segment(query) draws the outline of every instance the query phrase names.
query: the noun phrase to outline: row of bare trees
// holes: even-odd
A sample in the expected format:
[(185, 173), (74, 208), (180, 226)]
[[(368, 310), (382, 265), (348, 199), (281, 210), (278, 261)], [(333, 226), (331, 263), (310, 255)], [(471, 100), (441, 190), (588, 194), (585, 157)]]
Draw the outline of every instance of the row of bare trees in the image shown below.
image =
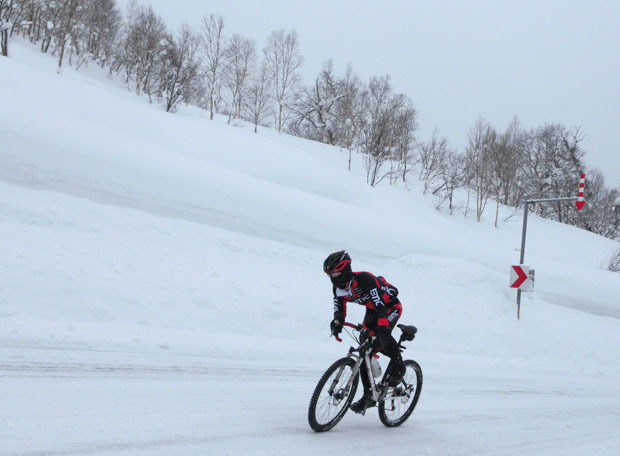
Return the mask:
[[(374, 186), (388, 176), (393, 181), (398, 174), (404, 181), (409, 171), (417, 114), (411, 102), (405, 95), (394, 93), (388, 76), (374, 77), (365, 85), (349, 67), (342, 77), (335, 75), (333, 63), (328, 60), (312, 85), (306, 87), (301, 83), (300, 70), (304, 62), (297, 33), (283, 29), (271, 31), (260, 54), (255, 41), (236, 33), (228, 35), (223, 15), (211, 14), (203, 16), (199, 30), (194, 30), (185, 24), (175, 36), (168, 32), (165, 22), (150, 8), (130, 2), (124, 15), (119, 12), (114, 0), (8, 0), (0, 0), (7, 23), (20, 23), (22, 28), (12, 27), (10, 33), (24, 33), (32, 42), (41, 43), (41, 51), (57, 57), (59, 71), (68, 55), (69, 64), (79, 66), (93, 62), (122, 77), (127, 85), (138, 94), (144, 94), (152, 101), (162, 101), (167, 111), (174, 111), (180, 102), (196, 104), (208, 110), (211, 120), (216, 113), (227, 114), (229, 122), (240, 119), (252, 122), (256, 131), (260, 124), (273, 125), (280, 132), (286, 132), (346, 148), (349, 152), (349, 167), (354, 148), (364, 153), (368, 182)], [(398, 155), (398, 160), (392, 160), (394, 154)]]
[(427, 141), (417, 138), (417, 113), (410, 100), (404, 95), (395, 93), (388, 77), (373, 77), (366, 85), (348, 68), (343, 76), (335, 75), (332, 61), (327, 61), (313, 83), (300, 90), (293, 105), (290, 131), (297, 135), (360, 152), (366, 169), (368, 183), (374, 186), (383, 180), (407, 182), (407, 176), (415, 171), (424, 191), (436, 195), (438, 209), (446, 204), (451, 212), (455, 209), (455, 192), (460, 189), (469, 195), (463, 209), (466, 214), (472, 211), (479, 222), (490, 201), (494, 204), (494, 222), (497, 227), (501, 206), (520, 207), (525, 200), (577, 196), (580, 173), (587, 172), (586, 196), (588, 203), (581, 212), (567, 202), (536, 205), (535, 211), (543, 217), (575, 225), (604, 236), (612, 238), (620, 236), (618, 218), (611, 209), (615, 200), (620, 196), (620, 189), (607, 189), (601, 172), (586, 165), (581, 144), (584, 138), (579, 128), (568, 128), (561, 124), (551, 124), (525, 129), (515, 117), (503, 131), (480, 118), (470, 130), (466, 147), (461, 152), (451, 148), (446, 138), (435, 131)]
[(41, 51), (57, 57), (59, 72), (65, 62), (77, 67), (94, 62), (123, 77), (127, 85), (138, 94), (145, 94), (152, 100), (162, 101), (168, 111), (174, 111), (180, 102), (196, 104), (208, 110), (212, 120), (215, 113), (229, 114), (229, 122), (239, 117), (253, 122), (256, 128), (272, 115), (279, 131), (283, 130), (299, 79), (299, 69), (303, 62), (299, 49), (299, 40), (295, 31), (275, 30), (269, 36), (260, 59), (255, 41), (239, 34), (227, 35), (223, 16), (209, 13), (203, 17), (199, 31), (184, 25), (176, 35), (169, 32), (164, 21), (150, 8), (130, 2), (124, 15), (119, 11), (114, 0), (0, 0), (0, 33), (3, 55), (8, 55), (8, 38), (20, 33), (41, 46)]
[(589, 204), (579, 213), (574, 206), (565, 202), (535, 206), (536, 212), (543, 217), (579, 226), (595, 233), (612, 238), (620, 236), (618, 219), (611, 209), (615, 200), (620, 196), (620, 189), (607, 189), (601, 172), (585, 164), (585, 153), (581, 145), (584, 137), (579, 128), (570, 129), (561, 124), (548, 124), (528, 129), (523, 128), (515, 117), (503, 131), (480, 118), (470, 130), (466, 147), (461, 152), (451, 148), (446, 138), (435, 131), (427, 141), (416, 138), (417, 114), (410, 100), (405, 95), (394, 93), (388, 77), (374, 77), (365, 85), (349, 67), (343, 76), (334, 75), (333, 63), (328, 60), (314, 82), (300, 91), (294, 104), (290, 131), (300, 136), (360, 152), (366, 169), (368, 183), (374, 186), (383, 180), (407, 182), (407, 175), (415, 172), (423, 187), (423, 192), (436, 195), (438, 209), (446, 204), (451, 212), (455, 209), (455, 192), (460, 189), (470, 196), (462, 208), (467, 215), (471, 210), (479, 222), (490, 201), (494, 204), (494, 222), (497, 227), (501, 206), (520, 207), (524, 200), (576, 196), (580, 174), (586, 172), (588, 181), (585, 197)]
[[(138, 94), (145, 94), (149, 99), (163, 102), (167, 111), (174, 111), (180, 102), (196, 104), (208, 110), (211, 120), (216, 113), (227, 114), (228, 120), (241, 119), (254, 123), (255, 132), (259, 124), (273, 125), (280, 132), (286, 131), (307, 138), (341, 146), (349, 151), (349, 167), (354, 148), (364, 153), (368, 182), (374, 186), (388, 176), (392, 179), (398, 174), (405, 180), (408, 173), (417, 115), (410, 100), (403, 94), (394, 93), (388, 76), (374, 77), (365, 85), (349, 67), (342, 77), (336, 75), (332, 61), (327, 61), (312, 85), (306, 87), (301, 84), (300, 71), (304, 59), (300, 52), (299, 39), (295, 30), (274, 30), (268, 37), (260, 55), (255, 41), (236, 33), (228, 36), (224, 17), (216, 14), (204, 15), (199, 31), (185, 25), (176, 35), (169, 34), (165, 22), (150, 8), (130, 2), (124, 15), (119, 12), (114, 0), (8, 0), (0, 0), (6, 24), (21, 24), (22, 28), (12, 27), (9, 33), (23, 33), (33, 42), (40, 43), (42, 52), (49, 53), (57, 57), (59, 71), (68, 56), (69, 64), (79, 66), (93, 62), (122, 77), (127, 85)], [(392, 160), (392, 154), (398, 154), (399, 160)]]
[(0, 0), (0, 30), (2, 30), (2, 55), (8, 56), (8, 38), (18, 33), (25, 33), (32, 42), (40, 43), (42, 52), (52, 52), (58, 58), (58, 67), (61, 68), (65, 60), (70, 58), (70, 63), (79, 66), (87, 60), (97, 59), (105, 62), (110, 57), (121, 22), (121, 18), (113, 0)]
[[(489, 201), (495, 201), (495, 221), (497, 225), (500, 205), (517, 207), (526, 199), (558, 197), (574, 194), (579, 173), (587, 170), (586, 208), (579, 216), (569, 204), (538, 205), (535, 210), (542, 216), (577, 225), (607, 237), (618, 236), (618, 220), (609, 209), (620, 190), (606, 188), (601, 172), (585, 167), (581, 132), (555, 123), (525, 130), (515, 118), (503, 132), (481, 119), (471, 128), (465, 150), (458, 152), (436, 130), (427, 141), (416, 138), (417, 113), (410, 98), (394, 91), (388, 76), (373, 77), (364, 83), (349, 66), (342, 75), (336, 74), (333, 61), (327, 60), (311, 85), (301, 82), (300, 70), (304, 62), (297, 33), (283, 29), (271, 31), (260, 53), (255, 41), (238, 33), (228, 34), (223, 15), (205, 14), (197, 31), (184, 24), (176, 35), (169, 32), (165, 23), (152, 9), (132, 2), (122, 15), (114, 0), (0, 0), (0, 34), (2, 55), (8, 55), (8, 39), (19, 33), (40, 45), (41, 51), (57, 57), (59, 72), (64, 62), (77, 67), (94, 63), (123, 78), (129, 88), (165, 105), (166, 111), (175, 111), (179, 103), (194, 104), (208, 110), (211, 120), (216, 113), (227, 115), (229, 123), (238, 118), (253, 123), (255, 132), (259, 125), (273, 126), (279, 131), (338, 146), (348, 151), (350, 170), (353, 151), (360, 152), (368, 183), (374, 187), (383, 181), (406, 183), (409, 175), (415, 172), (426, 191), (437, 197), (437, 208), (447, 205), (452, 212), (455, 208), (455, 192), (461, 188), (475, 200), (473, 211), (480, 221)], [(470, 211), (469, 197), (463, 211)]]
[[(578, 212), (574, 205), (563, 202), (536, 205), (534, 210), (543, 217), (574, 225), (609, 238), (620, 238), (620, 227), (618, 218), (612, 210), (614, 203), (620, 196), (620, 188), (607, 188), (602, 174), (599, 170), (589, 168), (584, 161), (585, 153), (581, 146), (584, 137), (579, 128), (570, 129), (561, 124), (548, 124), (528, 129), (522, 128), (516, 117), (504, 131), (499, 131), (489, 123), (480, 118), (470, 130), (467, 145), (461, 154), (449, 147), (447, 141), (436, 132), (428, 141), (418, 143), (413, 158), (425, 191), (429, 191), (436, 196), (438, 208), (447, 203), (450, 211), (454, 210), (453, 200), (455, 190), (461, 188), (475, 200), (474, 211), (477, 221), (481, 219), (489, 201), (495, 202), (495, 225), (497, 226), (500, 206), (519, 207), (523, 201), (533, 199), (560, 198), (577, 195), (580, 173), (585, 172), (587, 176), (585, 196), (587, 203), (582, 211)], [(468, 198), (464, 208), (466, 213), (470, 210)]]
[(335, 74), (333, 61), (327, 60), (314, 82), (298, 91), (291, 106), (291, 120), (288, 126), (288, 131), (299, 136), (337, 146), (346, 149), (349, 154), (349, 170), (351, 166), (351, 156), (353, 149), (362, 152), (368, 182), (373, 187), (388, 177), (392, 182), (400, 177), (404, 182), (409, 174), (415, 133), (417, 126), (417, 113), (410, 99), (403, 94), (395, 93), (391, 85), (389, 76), (371, 77), (368, 83), (363, 83), (349, 65), (342, 77)]

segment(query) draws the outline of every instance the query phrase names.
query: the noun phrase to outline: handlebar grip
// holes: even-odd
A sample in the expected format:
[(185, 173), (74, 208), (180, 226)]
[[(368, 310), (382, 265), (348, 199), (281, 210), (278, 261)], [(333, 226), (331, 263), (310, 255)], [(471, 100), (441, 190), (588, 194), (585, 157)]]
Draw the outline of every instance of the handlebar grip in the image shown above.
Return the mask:
[(362, 326), (361, 324), (353, 324), (348, 322), (344, 322), (343, 325), (343, 326), (347, 326), (353, 328), (357, 330), (359, 330), (363, 327)]
[(338, 342), (342, 342), (342, 340), (339, 336), (338, 334), (340, 333), (335, 333), (333, 330), (330, 335), (330, 336), (334, 336), (335, 338)]
[[(363, 327), (363, 325), (361, 324), (353, 324), (348, 322), (344, 322), (343, 324), (343, 328), (345, 326), (350, 327), (358, 331), (361, 331)], [(335, 338), (338, 342), (342, 342), (342, 340), (336, 333), (335, 335), (332, 331), (331, 335), (335, 337)]]

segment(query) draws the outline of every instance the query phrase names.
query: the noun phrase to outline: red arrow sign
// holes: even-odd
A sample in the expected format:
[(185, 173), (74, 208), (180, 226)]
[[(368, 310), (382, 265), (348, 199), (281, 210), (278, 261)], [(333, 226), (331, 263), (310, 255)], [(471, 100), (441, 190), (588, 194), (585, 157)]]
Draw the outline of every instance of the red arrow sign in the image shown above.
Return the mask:
[(528, 276), (523, 270), (520, 266), (512, 266), (513, 269), (516, 273), (518, 277), (510, 286), (510, 287), (515, 288), (519, 288), (528, 278)]

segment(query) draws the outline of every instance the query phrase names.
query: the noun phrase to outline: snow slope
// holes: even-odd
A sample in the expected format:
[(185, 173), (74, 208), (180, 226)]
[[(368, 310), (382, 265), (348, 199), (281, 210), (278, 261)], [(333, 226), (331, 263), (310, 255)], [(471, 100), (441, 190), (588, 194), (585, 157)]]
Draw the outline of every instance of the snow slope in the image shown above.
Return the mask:
[[(12, 46), (11, 58), (0, 60), (0, 342), (0, 455), (129, 454), (315, 454), (325, 451), (364, 454), (413, 450), (422, 454), (616, 454), (620, 441), (616, 431), (620, 425), (620, 276), (600, 268), (618, 244), (581, 230), (530, 216), (525, 263), (536, 268), (536, 292), (524, 294), (520, 321), (516, 319), (515, 291), (508, 288), (509, 266), (519, 261), (521, 214), (507, 208), (497, 229), (488, 221), (439, 212), (414, 183), (407, 189), (384, 185), (372, 190), (367, 184), (360, 156), (349, 173), (345, 151), (262, 129), (256, 135), (245, 125), (230, 126), (189, 106), (174, 116), (132, 94), (96, 68), (55, 73), (55, 62), (23, 42)], [(405, 308), (401, 322), (418, 326), (420, 334), (406, 353), (421, 363), (426, 379), (418, 409), (402, 428), (385, 430), (373, 413), (361, 417), (350, 414), (330, 433), (315, 435), (306, 424), (309, 397), (323, 370), (348, 349), (327, 336), (331, 312), (331, 288), (320, 268), (325, 255), (342, 247), (350, 250), (356, 269), (381, 273), (399, 288)], [(350, 321), (362, 320), (362, 309), (350, 309)]]

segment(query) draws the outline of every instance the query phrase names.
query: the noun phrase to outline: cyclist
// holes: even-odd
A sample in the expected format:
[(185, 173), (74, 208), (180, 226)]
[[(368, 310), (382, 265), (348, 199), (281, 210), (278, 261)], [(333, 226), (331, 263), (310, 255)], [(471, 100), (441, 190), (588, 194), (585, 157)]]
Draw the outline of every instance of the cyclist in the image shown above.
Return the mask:
[[(375, 336), (373, 346), (391, 359), (383, 380), (390, 386), (395, 386), (403, 379), (405, 368), (398, 345), (391, 333), (402, 313), (402, 305), (397, 297), (399, 291), (382, 277), (374, 275), (368, 272), (353, 272), (351, 265), (351, 256), (344, 250), (330, 254), (324, 261), (323, 270), (329, 276), (333, 286), (334, 304), (334, 316), (330, 326), (333, 335), (339, 335), (343, 328), (343, 324), (345, 320), (347, 302), (365, 306), (366, 310), (363, 327), (374, 332)], [(371, 398), (370, 381), (367, 377), (367, 370), (364, 361), (361, 367), (361, 378), (365, 393), (361, 399), (350, 406), (351, 410), (357, 413), (363, 413), (367, 408), (375, 406), (376, 402)]]

